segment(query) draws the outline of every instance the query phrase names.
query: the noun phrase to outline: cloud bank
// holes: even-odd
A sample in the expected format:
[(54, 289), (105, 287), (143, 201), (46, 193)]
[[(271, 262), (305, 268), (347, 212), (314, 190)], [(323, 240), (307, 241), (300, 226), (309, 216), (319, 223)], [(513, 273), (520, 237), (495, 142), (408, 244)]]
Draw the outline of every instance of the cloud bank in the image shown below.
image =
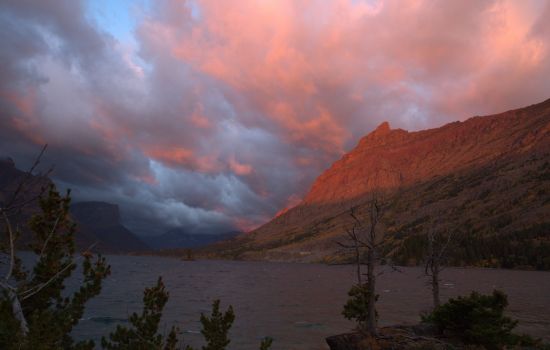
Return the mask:
[(141, 234), (161, 233), (167, 226), (181, 226), (193, 232), (217, 232), (236, 228), (248, 230), (264, 222), (285, 207), (295, 205), (307, 191), (313, 179), (379, 123), (388, 119), (393, 127), (415, 130), (540, 102), (550, 95), (550, 1), (427, 1), (303, 0), (218, 1), (214, 0), (160, 1), (130, 5), (126, 8), (136, 24), (130, 30), (131, 40), (119, 35), (90, 11), (89, 2), (72, 0), (60, 1), (4, 0), (0, 7), (0, 153), (12, 156), (21, 167), (27, 165), (43, 143), (50, 144), (45, 163), (55, 163), (54, 179), (63, 187), (72, 187), (77, 200), (98, 199), (120, 203), (126, 225)]

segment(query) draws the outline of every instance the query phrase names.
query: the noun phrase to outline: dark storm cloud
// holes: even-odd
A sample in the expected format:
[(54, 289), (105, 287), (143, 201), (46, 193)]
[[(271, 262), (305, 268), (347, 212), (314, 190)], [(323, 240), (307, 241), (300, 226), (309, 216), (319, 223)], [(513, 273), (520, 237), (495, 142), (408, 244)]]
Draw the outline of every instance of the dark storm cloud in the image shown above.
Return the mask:
[(356, 1), (267, 1), (235, 3), (205, 0), (153, 2), (139, 19), (134, 35), (138, 47), (128, 46), (89, 19), (84, 1), (10, 1), (2, 1), (0, 12), (0, 153), (11, 155), (22, 166), (27, 165), (43, 143), (51, 145), (44, 162), (56, 164), (54, 178), (62, 187), (73, 187), (76, 199), (94, 199), (120, 203), (126, 224), (139, 233), (161, 232), (167, 226), (180, 226), (194, 232), (219, 231), (239, 227), (245, 229), (259, 225), (285, 206), (296, 204), (317, 175), (384, 119), (396, 127), (417, 130), (477, 114), (492, 113), (545, 100), (550, 89), (549, 28), (544, 14), (550, 11), (548, 4), (535, 1), (438, 2)]

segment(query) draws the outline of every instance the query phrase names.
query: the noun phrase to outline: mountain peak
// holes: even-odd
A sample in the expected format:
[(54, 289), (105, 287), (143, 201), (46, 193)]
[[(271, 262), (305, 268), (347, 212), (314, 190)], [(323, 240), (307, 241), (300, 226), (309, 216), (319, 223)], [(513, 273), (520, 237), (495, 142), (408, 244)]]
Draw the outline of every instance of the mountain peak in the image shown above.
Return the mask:
[(385, 121), (380, 124), (371, 132), (362, 138), (359, 142), (358, 147), (361, 149), (369, 149), (373, 147), (377, 147), (385, 145), (389, 143), (397, 143), (402, 141), (407, 136), (408, 132), (404, 130), (400, 129), (391, 129), (389, 122)]
[(392, 130), (391, 129), (389, 122), (385, 121), (384, 120), (374, 131), (374, 133), (379, 134), (385, 134)]

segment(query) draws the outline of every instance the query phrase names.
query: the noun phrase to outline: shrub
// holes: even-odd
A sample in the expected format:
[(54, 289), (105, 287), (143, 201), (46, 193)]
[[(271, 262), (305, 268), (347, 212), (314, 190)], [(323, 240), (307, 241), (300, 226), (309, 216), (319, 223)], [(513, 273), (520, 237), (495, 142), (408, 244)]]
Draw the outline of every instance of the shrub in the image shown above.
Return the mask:
[(423, 317), (423, 321), (432, 323), (441, 331), (456, 336), (467, 344), (481, 345), (488, 349), (499, 349), (507, 345), (533, 345), (534, 341), (530, 338), (526, 336), (519, 336), (512, 333), (512, 330), (517, 326), (517, 321), (511, 319), (503, 315), (504, 311), (508, 304), (507, 297), (503, 292), (495, 290), (491, 295), (482, 295), (476, 292), (472, 292), (469, 296), (460, 296), (455, 299), (451, 299), (446, 303), (436, 308), (432, 313), (427, 316)]
[[(342, 313), (346, 319), (350, 320), (354, 320), (357, 322), (359, 329), (364, 329), (367, 321), (367, 312), (368, 308), (369, 296), (368, 286), (365, 282), (365, 284), (358, 284), (353, 286), (348, 293), (349, 298), (345, 305)], [(378, 299), (378, 294), (375, 297), (376, 302)], [(376, 318), (378, 318), (378, 314), (376, 311)]]

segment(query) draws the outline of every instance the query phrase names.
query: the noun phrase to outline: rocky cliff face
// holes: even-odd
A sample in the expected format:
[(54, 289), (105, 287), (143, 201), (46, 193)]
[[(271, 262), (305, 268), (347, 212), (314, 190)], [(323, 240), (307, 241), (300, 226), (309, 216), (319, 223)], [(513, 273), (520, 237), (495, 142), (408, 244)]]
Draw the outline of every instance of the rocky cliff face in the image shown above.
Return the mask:
[(120, 214), (118, 205), (104, 202), (94, 201), (88, 201), (86, 202), (80, 202), (76, 203), (71, 206), (71, 213), (78, 222), (84, 225), (99, 228), (110, 227), (115, 226), (120, 224)]
[(337, 161), (315, 181), (303, 204), (307, 204), (339, 202), (360, 196), (374, 189), (404, 186), (428, 180), (434, 177), (453, 173), (461, 170), (479, 166), (504, 157), (528, 153), (541, 146), (547, 139), (550, 128), (548, 113), (550, 106), (550, 100), (542, 104), (521, 110), (485, 117), (475, 117), (461, 123), (457, 122), (446, 125), (440, 128), (416, 132), (409, 132), (400, 129), (392, 130), (387, 122), (382, 123), (377, 129), (363, 138), (353, 150)]
[[(410, 223), (426, 221), (437, 213), (440, 220), (456, 226), (464, 227), (466, 234), (481, 236), (516, 234), (521, 231), (550, 224), (549, 183), (550, 161), (550, 99), (540, 104), (491, 116), (474, 117), (463, 122), (454, 122), (435, 129), (413, 132), (391, 128), (388, 123), (383, 123), (375, 130), (361, 139), (356, 147), (317, 178), (302, 203), (280, 215), (256, 230), (227, 243), (214, 246), (210, 252), (220, 253), (239, 258), (318, 261), (339, 255), (334, 241), (342, 238), (346, 227), (350, 226), (349, 207), (357, 205), (362, 206), (374, 190), (386, 190), (393, 194), (388, 199), (392, 224), (387, 227), (397, 233), (395, 243), (396, 249), (410, 235), (418, 233), (421, 227)], [(409, 230), (411, 226), (418, 226), (416, 231)], [(550, 238), (550, 233), (543, 233), (544, 237)]]
[(78, 224), (78, 233), (90, 237), (96, 243), (99, 250), (113, 253), (136, 252), (146, 251), (150, 248), (135, 235), (120, 223), (120, 214), (118, 205), (99, 201), (90, 201), (86, 202), (81, 202), (71, 205), (71, 214)]

